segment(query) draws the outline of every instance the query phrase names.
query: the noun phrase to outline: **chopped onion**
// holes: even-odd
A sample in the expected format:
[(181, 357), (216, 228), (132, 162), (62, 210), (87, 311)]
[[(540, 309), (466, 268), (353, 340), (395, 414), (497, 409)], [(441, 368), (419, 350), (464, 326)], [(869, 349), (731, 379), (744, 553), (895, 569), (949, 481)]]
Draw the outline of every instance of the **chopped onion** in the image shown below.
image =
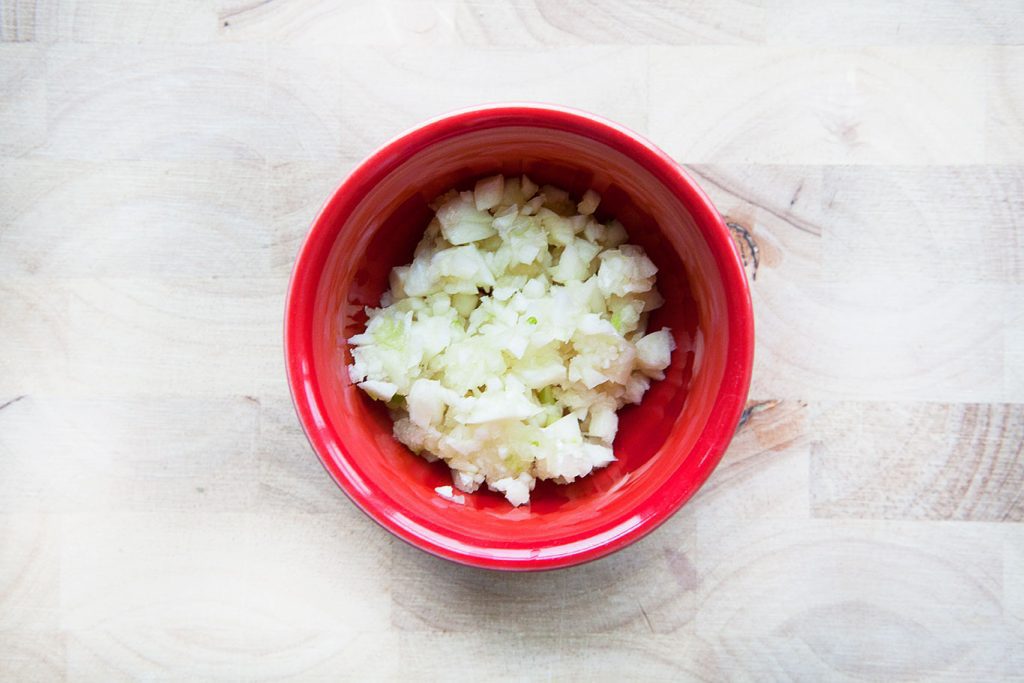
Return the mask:
[[(393, 412), (395, 438), (429, 460), (443, 459), (451, 469), (454, 488), (471, 494), (483, 483), (515, 505), (526, 504), (538, 478), (566, 484), (614, 461), (613, 444), (618, 427), (617, 409), (628, 403), (638, 403), (654, 379), (662, 379), (676, 344), (668, 328), (645, 334), (649, 312), (664, 303), (655, 286), (656, 267), (640, 247), (628, 244), (625, 228), (616, 220), (603, 224), (593, 218), (601, 197), (591, 189), (575, 205), (565, 190), (532, 182), (527, 176), (506, 178), (499, 175), (478, 180), (472, 192), (449, 191), (432, 203), (436, 213), (417, 249), (412, 263), (394, 268), (379, 308), (368, 308), (366, 330), (349, 339), (353, 360), (348, 377), (374, 399), (386, 402)], [(463, 503), (450, 486), (434, 489), (447, 500)]]

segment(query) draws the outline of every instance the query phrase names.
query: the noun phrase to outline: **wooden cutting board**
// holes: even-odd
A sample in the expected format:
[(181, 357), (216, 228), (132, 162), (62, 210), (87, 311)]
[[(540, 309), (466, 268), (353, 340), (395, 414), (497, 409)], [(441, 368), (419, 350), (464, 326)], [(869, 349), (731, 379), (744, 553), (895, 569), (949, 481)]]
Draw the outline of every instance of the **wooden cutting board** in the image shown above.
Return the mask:
[[(1021, 680), (1024, 667), (1024, 6), (1018, 1), (857, 3), (496, 0), (290, 2), (12, 0), (0, 10), (0, 680), (624, 680)], [(433, 559), (393, 539), (354, 508), (323, 473), (296, 423), (284, 381), (281, 342), (283, 296), (294, 254), (320, 202), (358, 160), (405, 127), (454, 107), (495, 100), (550, 100), (598, 112), (646, 134), (690, 169), (729, 221), (747, 234), (757, 325), (757, 358), (748, 416), (722, 464), (696, 498), (651, 537), (610, 558), (571, 570), (515, 577), (463, 568)]]

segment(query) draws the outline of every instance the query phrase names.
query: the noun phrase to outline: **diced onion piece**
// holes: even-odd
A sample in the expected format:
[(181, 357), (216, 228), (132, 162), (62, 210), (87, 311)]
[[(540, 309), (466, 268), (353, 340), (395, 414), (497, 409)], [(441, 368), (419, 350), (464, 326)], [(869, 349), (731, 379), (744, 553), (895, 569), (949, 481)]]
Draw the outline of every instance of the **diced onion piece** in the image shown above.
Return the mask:
[(653, 373), (659, 374), (670, 364), (671, 354), (675, 347), (675, 343), (668, 329), (663, 329), (645, 336), (636, 342), (637, 356), (641, 368), (648, 374)]
[(578, 212), (582, 215), (590, 215), (595, 212), (600, 202), (600, 195), (592, 190), (587, 190), (582, 199), (578, 204), (577, 207)]
[(397, 385), (386, 381), (368, 380), (358, 384), (359, 387), (374, 399), (384, 401), (390, 401), (394, 396), (397, 390)]
[(504, 177), (500, 175), (496, 175), (491, 177), (480, 180), (476, 183), (473, 194), (474, 194), (475, 208), (479, 211), (484, 211), (492, 209), (500, 204), (504, 193)]
[(508, 477), (499, 479), (491, 484), (492, 488), (497, 491), (503, 493), (511, 504), (516, 506), (526, 504), (529, 500), (529, 495), (532, 488), (533, 478), (526, 474), (522, 474), (515, 478)]
[(481, 240), (496, 234), (496, 230), (492, 226), (493, 217), (486, 211), (478, 210), (474, 204), (472, 193), (467, 192), (456, 196), (438, 209), (437, 217), (440, 222), (442, 235), (449, 242), (454, 245), (462, 245)]
[(521, 178), (521, 182), (520, 187), (524, 200), (528, 201), (535, 195), (539, 188), (537, 184), (532, 181), (524, 174)]
[(465, 504), (465, 497), (460, 494), (455, 494), (452, 486), (439, 486), (434, 489), (439, 496), (445, 499), (458, 504)]
[(606, 225), (605, 243), (608, 248), (615, 248), (626, 242), (628, 238), (625, 228), (618, 220), (612, 220)]
[(590, 419), (588, 433), (590, 436), (598, 438), (609, 444), (613, 441), (618, 428), (618, 417), (613, 406), (606, 404), (596, 404), (590, 410)]

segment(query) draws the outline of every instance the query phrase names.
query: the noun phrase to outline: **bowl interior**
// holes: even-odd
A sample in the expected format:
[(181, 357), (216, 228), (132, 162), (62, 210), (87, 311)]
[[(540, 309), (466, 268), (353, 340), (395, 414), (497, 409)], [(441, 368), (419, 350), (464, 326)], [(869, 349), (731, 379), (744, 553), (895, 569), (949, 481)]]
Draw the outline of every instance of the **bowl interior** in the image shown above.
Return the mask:
[[(721, 454), (721, 425), (732, 430), (736, 415), (718, 415), (730, 344), (729, 307), (721, 264), (736, 255), (722, 253), (709, 237), (723, 226), (713, 224), (663, 178), (622, 149), (616, 139), (523, 121), (462, 128), (386, 148), (366, 164), (374, 169), (348, 181), (325, 207), (304, 254), (316, 286), (306, 299), (309, 315), (304, 318), (312, 357), (303, 360), (304, 391), (314, 407), (312, 419), (324, 440), (321, 457), (353, 498), (374, 517), (402, 530), (407, 538), (427, 539), (435, 551), (462, 557), (489, 556), (513, 561), (570, 555), (600, 545), (678, 507), (701, 484)], [(667, 303), (653, 315), (649, 330), (669, 326), (678, 346), (665, 380), (654, 384), (641, 405), (623, 408), (615, 447), (617, 462), (567, 487), (539, 482), (529, 505), (513, 509), (501, 496), (482, 489), (460, 506), (439, 498), (433, 487), (452, 483), (444, 463), (429, 464), (393, 439), (388, 411), (350, 383), (344, 366), (352, 361), (344, 339), (361, 331), (366, 319), (364, 306), (377, 306), (392, 267), (408, 263), (431, 215), (428, 202), (448, 188), (471, 189), (476, 179), (494, 173), (529, 175), (534, 181), (564, 188), (579, 196), (589, 187), (603, 195), (598, 217), (622, 220), (632, 243), (641, 245), (659, 268), (657, 284)]]

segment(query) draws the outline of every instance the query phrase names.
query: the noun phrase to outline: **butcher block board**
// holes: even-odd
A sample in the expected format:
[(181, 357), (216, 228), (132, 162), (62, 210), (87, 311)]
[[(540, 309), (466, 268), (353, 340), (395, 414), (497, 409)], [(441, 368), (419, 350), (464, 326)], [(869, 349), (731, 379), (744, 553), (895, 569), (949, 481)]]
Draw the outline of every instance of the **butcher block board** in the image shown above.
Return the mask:
[[(382, 680), (1023, 680), (1024, 658), (1024, 4), (1016, 1), (960, 2), (489, 0), (317, 2), (8, 0), (0, 8), (0, 679), (13, 681)], [(288, 399), (281, 344), (284, 294), (295, 253), (320, 203), (361, 158), (402, 129), (452, 108), (496, 100), (554, 101), (599, 113), (642, 132), (688, 168), (730, 222), (749, 233), (760, 257), (752, 287), (758, 341), (749, 412), (721, 465), (695, 498), (658, 531), (621, 553), (579, 568), (534, 575), (508, 575), (455, 566), (398, 542), (357, 510), (327, 477), (305, 440)]]

